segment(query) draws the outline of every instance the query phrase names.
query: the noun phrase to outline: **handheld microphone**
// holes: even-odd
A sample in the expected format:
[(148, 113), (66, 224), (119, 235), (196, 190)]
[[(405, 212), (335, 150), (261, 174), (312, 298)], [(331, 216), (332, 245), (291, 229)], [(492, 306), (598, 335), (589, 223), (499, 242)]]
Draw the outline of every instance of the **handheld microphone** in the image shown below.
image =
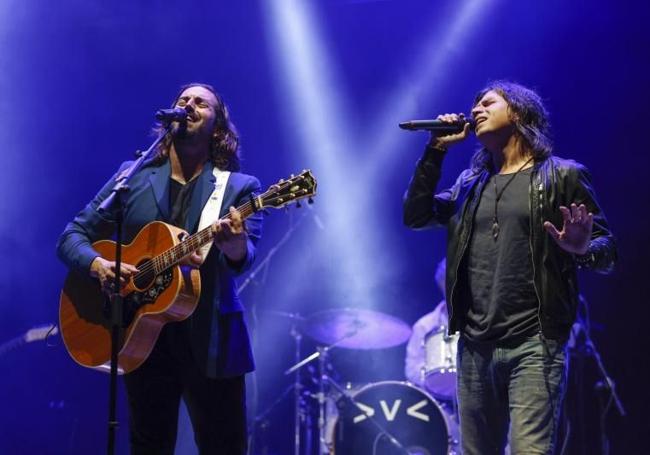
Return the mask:
[(184, 108), (176, 108), (166, 109), (160, 109), (156, 112), (155, 117), (159, 121), (163, 123), (169, 123), (174, 121), (183, 122), (187, 121), (188, 113)]
[(475, 121), (472, 119), (464, 119), (453, 122), (446, 122), (439, 120), (434, 119), (430, 120), (413, 120), (399, 123), (399, 127), (405, 130), (416, 131), (420, 130), (433, 131), (444, 134), (453, 134), (462, 132), (466, 124), (470, 124), (470, 129), (474, 131), (475, 125)]

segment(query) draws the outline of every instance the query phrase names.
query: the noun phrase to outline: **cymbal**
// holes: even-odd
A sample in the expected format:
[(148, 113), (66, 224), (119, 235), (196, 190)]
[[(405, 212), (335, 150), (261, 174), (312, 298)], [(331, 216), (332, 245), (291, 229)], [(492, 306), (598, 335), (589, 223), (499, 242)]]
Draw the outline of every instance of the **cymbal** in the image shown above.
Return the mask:
[(410, 326), (398, 318), (377, 311), (365, 309), (335, 309), (318, 312), (308, 317), (302, 326), (303, 332), (319, 342), (327, 345), (334, 344), (339, 347), (354, 349), (381, 349), (399, 345), (407, 341), (411, 334)]
[(292, 313), (283, 311), (269, 310), (261, 310), (260, 313), (267, 315), (274, 316), (299, 322), (305, 321), (305, 318), (298, 313)]

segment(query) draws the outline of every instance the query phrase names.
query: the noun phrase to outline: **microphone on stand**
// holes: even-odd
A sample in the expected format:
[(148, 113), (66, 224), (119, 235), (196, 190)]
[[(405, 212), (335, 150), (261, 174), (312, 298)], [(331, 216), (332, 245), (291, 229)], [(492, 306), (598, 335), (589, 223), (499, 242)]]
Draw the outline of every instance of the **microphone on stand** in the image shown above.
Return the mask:
[(474, 130), (476, 123), (473, 119), (463, 119), (453, 122), (447, 122), (435, 119), (429, 120), (413, 120), (399, 123), (399, 127), (404, 130), (417, 131), (419, 130), (432, 131), (443, 134), (454, 134), (462, 132), (466, 124), (470, 124), (470, 129)]
[(187, 122), (188, 112), (184, 108), (180, 108), (176, 108), (166, 109), (160, 109), (155, 113), (155, 118), (162, 123), (168, 123), (176, 121), (179, 122)]

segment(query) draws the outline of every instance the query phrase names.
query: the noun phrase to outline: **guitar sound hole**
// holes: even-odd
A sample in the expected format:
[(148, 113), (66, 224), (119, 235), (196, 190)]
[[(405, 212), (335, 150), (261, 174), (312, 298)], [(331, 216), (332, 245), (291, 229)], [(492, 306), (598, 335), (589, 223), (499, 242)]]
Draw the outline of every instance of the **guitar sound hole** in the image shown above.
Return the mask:
[[(154, 303), (161, 293), (168, 288), (173, 279), (173, 269), (170, 268), (155, 276), (153, 271), (138, 274), (134, 279), (134, 284), (143, 291), (134, 291), (125, 298), (126, 306), (125, 304), (124, 321), (125, 325), (129, 325), (138, 310), (144, 305), (150, 304)], [(139, 264), (138, 267), (141, 270), (146, 270), (143, 265)]]
[(154, 269), (150, 260), (147, 260), (137, 264), (137, 268), (141, 271), (135, 275), (134, 279), (134, 283), (137, 288), (143, 290), (150, 286), (154, 281), (155, 276)]

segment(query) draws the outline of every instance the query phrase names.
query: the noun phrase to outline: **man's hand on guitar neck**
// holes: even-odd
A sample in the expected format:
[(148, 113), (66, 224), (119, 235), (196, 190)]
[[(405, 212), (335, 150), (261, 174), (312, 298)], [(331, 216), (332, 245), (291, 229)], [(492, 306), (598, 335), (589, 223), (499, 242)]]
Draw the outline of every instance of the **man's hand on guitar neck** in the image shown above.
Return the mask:
[(247, 235), (240, 212), (233, 207), (230, 207), (230, 218), (221, 220), (211, 226), (214, 237), (214, 243), (226, 256), (231, 262), (238, 263), (245, 259), (247, 255)]
[[(230, 218), (221, 220), (211, 226), (214, 239), (214, 243), (225, 255), (230, 262), (237, 263), (243, 261), (247, 255), (247, 235), (241, 215), (234, 207), (230, 207)], [(90, 275), (98, 279), (104, 291), (111, 292), (115, 277), (115, 263), (98, 256), (92, 262), (90, 268)], [(122, 262), (121, 273), (121, 287), (125, 286), (131, 278), (138, 270), (134, 265)], [(198, 268), (203, 264), (205, 258), (197, 251), (184, 258), (180, 264)]]
[[(240, 212), (233, 207), (230, 207), (230, 218), (219, 221), (212, 225), (212, 231), (214, 238), (214, 243), (226, 256), (231, 262), (236, 263), (241, 261), (246, 258), (247, 252), (247, 235)], [(199, 250), (184, 258), (181, 262), (182, 265), (187, 265), (195, 268), (199, 268), (205, 260)]]
[[(111, 292), (115, 278), (115, 261), (110, 261), (98, 256), (92, 261), (90, 268), (90, 275), (98, 279), (104, 291)], [(120, 281), (122, 287), (126, 284), (133, 274), (138, 272), (138, 269), (133, 265), (126, 263), (122, 263)]]
[(192, 253), (181, 261), (180, 264), (183, 265), (189, 266), (195, 268), (199, 268), (203, 263), (205, 259), (198, 251)]

